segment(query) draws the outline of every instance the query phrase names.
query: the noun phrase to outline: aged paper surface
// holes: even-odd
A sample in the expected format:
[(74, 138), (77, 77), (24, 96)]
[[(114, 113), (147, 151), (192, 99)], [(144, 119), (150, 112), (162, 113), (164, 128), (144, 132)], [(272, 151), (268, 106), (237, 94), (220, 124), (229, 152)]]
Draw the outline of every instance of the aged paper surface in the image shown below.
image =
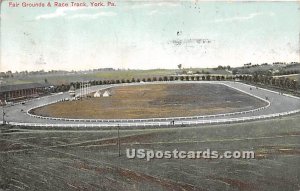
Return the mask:
[(142, 1), (42, 0), (1, 0), (0, 23), (1, 46), (0, 57), (0, 190), (183, 190), (299, 190), (300, 138), (300, 95), (299, 91), (300, 63), (300, 5), (298, 1), (154, 1)]

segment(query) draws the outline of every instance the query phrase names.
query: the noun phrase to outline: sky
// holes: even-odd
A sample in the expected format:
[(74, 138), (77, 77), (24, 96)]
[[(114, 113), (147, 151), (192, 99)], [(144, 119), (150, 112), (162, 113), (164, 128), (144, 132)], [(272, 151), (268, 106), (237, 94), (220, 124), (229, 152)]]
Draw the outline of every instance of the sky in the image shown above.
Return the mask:
[[(46, 6), (48, 1), (38, 0), (23, 1), (29, 3), (45, 3), (45, 7), (22, 7), (22, 1), (11, 0), (1, 2), (1, 54), (0, 71), (65, 70), (84, 70), (100, 68), (143, 69), (166, 68), (176, 68), (179, 63), (185, 68), (194, 67), (200, 68), (213, 67), (220, 65), (240, 66), (250, 62), (256, 64), (277, 62), (300, 62), (299, 48), (300, 44), (300, 2), (233, 2), (169, 1), (112, 1), (116, 6), (104, 6), (99, 7), (91, 6), (92, 1), (84, 0), (75, 2), (85, 2), (87, 6), (81, 7), (71, 6), (70, 0), (60, 0), (61, 3), (68, 3), (69, 7), (55, 7), (52, 1), (51, 7)], [(9, 6), (9, 2), (20, 2), (19, 7)], [(109, 1), (101, 1), (106, 5)]]

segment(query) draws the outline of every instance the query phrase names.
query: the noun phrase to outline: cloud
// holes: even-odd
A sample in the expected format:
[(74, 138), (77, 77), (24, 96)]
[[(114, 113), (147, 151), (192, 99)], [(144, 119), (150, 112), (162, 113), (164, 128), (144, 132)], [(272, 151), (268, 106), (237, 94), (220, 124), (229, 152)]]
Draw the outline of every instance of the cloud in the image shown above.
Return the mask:
[(64, 7), (62, 8), (57, 8), (55, 12), (53, 13), (45, 14), (36, 16), (35, 20), (47, 19), (51, 19), (55, 18), (62, 17), (66, 16), (68, 13), (68, 12), (72, 12), (80, 10), (88, 9), (90, 8), (82, 7)]
[(249, 20), (261, 15), (265, 15), (274, 16), (274, 13), (272, 12), (268, 12), (270, 13), (252, 13), (246, 16), (241, 16), (235, 17), (225, 18), (217, 19), (213, 21), (214, 23), (227, 22), (240, 21), (244, 21)]
[(101, 13), (89, 14), (78, 14), (67, 17), (70, 19), (81, 19), (79, 18), (84, 19), (96, 19), (100, 17), (105, 17), (116, 16), (117, 14), (113, 12), (99, 12)]
[(51, 19), (53, 18), (65, 16), (66, 14), (64, 11), (59, 8), (53, 13), (40, 15), (35, 18), (36, 20), (47, 19)]
[(134, 4), (128, 4), (128, 7), (126, 8), (133, 9), (138, 9), (150, 7), (175, 7), (179, 6), (181, 2), (180, 1), (176, 1), (170, 2), (172, 1), (160, 2), (154, 2), (156, 1), (151, 2), (147, 2), (139, 1), (141, 2), (136, 1), (138, 2), (134, 2)]

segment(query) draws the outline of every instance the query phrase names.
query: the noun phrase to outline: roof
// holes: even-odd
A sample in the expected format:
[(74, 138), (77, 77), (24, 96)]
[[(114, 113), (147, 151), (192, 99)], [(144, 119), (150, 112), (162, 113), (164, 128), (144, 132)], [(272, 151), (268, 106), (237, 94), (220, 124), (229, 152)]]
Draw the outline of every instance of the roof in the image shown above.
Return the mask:
[(73, 85), (72, 84), (69, 91), (75, 91), (75, 89)]
[(111, 94), (107, 89), (103, 94), (104, 98), (106, 96), (110, 96)]
[(20, 90), (26, 89), (37, 88), (47, 87), (49, 86), (48, 84), (32, 83), (26, 83), (28, 84), (24, 84), (8, 85), (0, 86), (0, 92), (6, 92)]

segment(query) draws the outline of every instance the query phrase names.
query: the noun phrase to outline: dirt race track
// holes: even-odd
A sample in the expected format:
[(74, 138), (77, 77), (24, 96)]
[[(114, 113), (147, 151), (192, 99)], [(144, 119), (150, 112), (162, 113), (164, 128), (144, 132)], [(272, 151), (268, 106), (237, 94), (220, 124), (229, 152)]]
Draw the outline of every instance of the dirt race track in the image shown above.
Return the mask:
[[(269, 103), (267, 106), (249, 111), (249, 110), (240, 112), (220, 114), (220, 115), (207, 116), (199, 115), (201, 116), (185, 117), (181, 118), (177, 117), (165, 118), (128, 119), (114, 119), (110, 120), (106, 119), (79, 119), (57, 118), (44, 116), (32, 115), (29, 113), (34, 109), (56, 102), (63, 99), (70, 98), (68, 92), (53, 95), (32, 100), (30, 100), (24, 104), (18, 104), (11, 106), (5, 107), (6, 117), (7, 122), (14, 125), (25, 126), (63, 127), (114, 127), (118, 126), (127, 127), (131, 127), (166, 126), (170, 126), (170, 121), (174, 120), (174, 126), (181, 126), (184, 124), (207, 124), (216, 123), (237, 122), (256, 120), (268, 118), (272, 118), (299, 112), (300, 110), (300, 98), (260, 88), (256, 88), (242, 83), (225, 81), (220, 82), (212, 81), (208, 82), (202, 81), (196, 82), (181, 82), (174, 82), (142, 83), (96, 86), (91, 86), (92, 91), (102, 90), (114, 87), (139, 86), (158, 84), (174, 84), (178, 85), (182, 84), (187, 85), (200, 84), (202, 85), (207, 84), (211, 86), (221, 85), (230, 88), (222, 92), (226, 97), (226, 91), (231, 92), (235, 92), (236, 95), (232, 95), (233, 100), (227, 99), (230, 101), (229, 108), (237, 107), (236, 101), (245, 101), (240, 103), (243, 109), (249, 107), (249, 96), (257, 102), (257, 100), (262, 100)], [(223, 104), (229, 104), (223, 101), (224, 102), (217, 102), (218, 108)], [(217, 97), (210, 97), (206, 99), (218, 100)], [(148, 104), (152, 102), (153, 106), (153, 100), (149, 100)], [(196, 108), (197, 110), (201, 110), (201, 108)], [(74, 110), (70, 113), (76, 113)], [(176, 116), (180, 115), (178, 111)], [(234, 108), (238, 110), (242, 108)]]

